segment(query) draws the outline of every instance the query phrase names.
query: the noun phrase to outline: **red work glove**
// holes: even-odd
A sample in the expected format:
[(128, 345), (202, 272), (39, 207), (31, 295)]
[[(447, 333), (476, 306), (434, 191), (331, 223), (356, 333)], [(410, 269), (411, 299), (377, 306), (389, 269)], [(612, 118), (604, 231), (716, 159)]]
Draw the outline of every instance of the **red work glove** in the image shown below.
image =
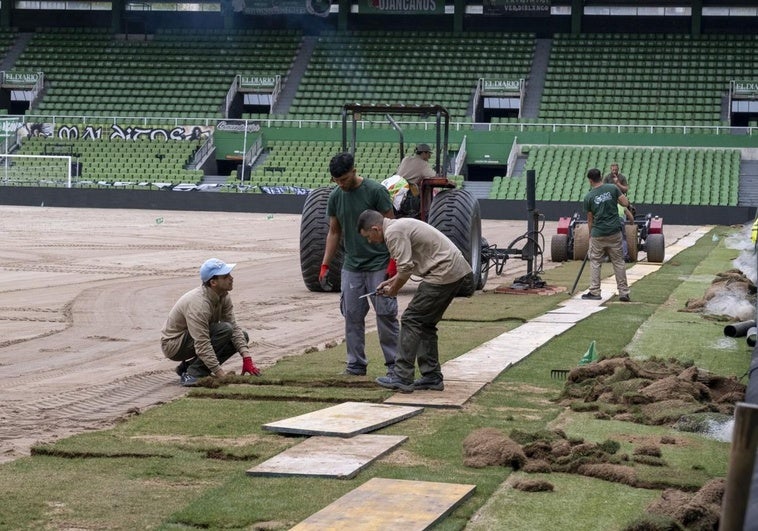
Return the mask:
[(251, 357), (245, 356), (243, 358), (242, 371), (241, 375), (250, 374), (257, 376), (261, 376), (261, 372), (256, 366), (253, 362)]
[(391, 258), (390, 258), (386, 273), (388, 279), (394, 277), (397, 273), (397, 264), (395, 259)]
[(329, 265), (325, 264), (322, 264), (320, 269), (319, 278), (319, 282), (323, 284), (324, 281), (329, 270)]

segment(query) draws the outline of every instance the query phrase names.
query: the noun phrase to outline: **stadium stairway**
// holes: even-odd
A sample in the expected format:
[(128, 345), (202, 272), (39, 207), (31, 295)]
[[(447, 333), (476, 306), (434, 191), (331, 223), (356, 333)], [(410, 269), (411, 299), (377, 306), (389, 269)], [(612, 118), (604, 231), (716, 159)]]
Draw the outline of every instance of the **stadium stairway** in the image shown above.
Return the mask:
[(283, 115), (288, 113), (296, 93), (301, 80), (307, 68), (317, 42), (317, 37), (311, 36), (303, 36), (300, 49), (291, 67), (276, 104), (272, 110), (271, 114)]
[(527, 155), (519, 154), (516, 158), (511, 176), (518, 177), (525, 176), (525, 168), (528, 156)]
[(0, 64), (0, 70), (5, 71), (12, 70), (15, 63), (18, 58), (25, 49), (28, 43), (32, 37), (34, 33), (19, 33), (10, 49), (8, 50)]
[(742, 159), (740, 165), (739, 196), (738, 206), (758, 206), (758, 160), (752, 160)]
[(487, 199), (492, 185), (492, 181), (472, 181), (466, 180), (463, 184), (463, 188), (472, 194), (475, 198), (480, 199)]
[(534, 55), (528, 81), (528, 86), (525, 94), (524, 103), (521, 114), (521, 118), (533, 119), (538, 117), (539, 111), (539, 106), (545, 85), (545, 81), (552, 43), (552, 39), (536, 39)]

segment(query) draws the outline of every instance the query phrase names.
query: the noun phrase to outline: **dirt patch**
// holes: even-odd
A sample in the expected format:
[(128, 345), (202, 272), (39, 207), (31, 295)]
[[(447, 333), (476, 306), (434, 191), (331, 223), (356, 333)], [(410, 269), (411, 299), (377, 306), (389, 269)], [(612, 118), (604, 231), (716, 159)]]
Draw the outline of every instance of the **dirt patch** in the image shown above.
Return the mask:
[(211, 459), (221, 460), (238, 461), (251, 461), (259, 458), (261, 456), (253, 453), (240, 455), (231, 453), (219, 448), (215, 448), (206, 451), (206, 458)]
[(388, 454), (381, 458), (381, 462), (389, 463), (393, 465), (411, 467), (425, 466), (429, 467), (435, 465), (432, 461), (421, 458), (419, 455), (404, 449), (398, 449)]

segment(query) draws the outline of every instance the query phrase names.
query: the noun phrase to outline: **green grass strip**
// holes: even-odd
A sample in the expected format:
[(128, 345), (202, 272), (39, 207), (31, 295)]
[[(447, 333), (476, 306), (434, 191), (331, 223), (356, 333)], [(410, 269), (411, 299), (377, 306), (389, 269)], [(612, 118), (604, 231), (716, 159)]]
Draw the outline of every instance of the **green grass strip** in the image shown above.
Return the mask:
[[(658, 441), (672, 429), (594, 419), (593, 413), (571, 411), (557, 401), (564, 382), (550, 377), (551, 368), (573, 368), (594, 339), (601, 356), (628, 352), (636, 357), (673, 355), (701, 361), (718, 374), (741, 374), (748, 363), (739, 345), (700, 354), (678, 345), (688, 334), (707, 345), (721, 338), (721, 327), (694, 314), (679, 314), (683, 299), (700, 294), (711, 272), (727, 269), (728, 252), (708, 235), (632, 287), (632, 304), (610, 302), (607, 309), (584, 320), (510, 368), (460, 410), (426, 409), (423, 414), (383, 429), (379, 433), (409, 435), (409, 441), (350, 480), (249, 477), (244, 471), (304, 440), (262, 430), (263, 424), (325, 408), (340, 400), (383, 401), (386, 391), (373, 387), (372, 379), (385, 373), (375, 334), (368, 335), (369, 373), (363, 380), (343, 377), (345, 345), (282, 360), (250, 385), (247, 379), (216, 388), (196, 388), (186, 397), (137, 415), (109, 430), (82, 434), (38, 447), (38, 455), (0, 466), (1, 501), (0, 528), (176, 528), (243, 529), (257, 526), (273, 530), (286, 529), (373, 477), (380, 477), (476, 484), (475, 494), (435, 528), (444, 530), (508, 528), (528, 531), (550, 529), (558, 522), (564, 530), (617, 529), (637, 516), (660, 493), (574, 475), (552, 474), (543, 476), (555, 486), (554, 492), (530, 493), (513, 490), (511, 478), (523, 475), (501, 467), (475, 469), (463, 466), (462, 441), (475, 429), (485, 427), (533, 432), (557, 427), (589, 441), (617, 440), (627, 454), (641, 441)], [(441, 362), (449, 360), (555, 306), (569, 295), (517, 296), (487, 293), (455, 301), (440, 326)], [(729, 445), (675, 432), (676, 444), (663, 446), (664, 467), (635, 465), (638, 476), (662, 479), (689, 489), (725, 472)], [(581, 264), (572, 261), (542, 275), (551, 284), (570, 288)], [(720, 364), (716, 356), (734, 356), (734, 363)]]

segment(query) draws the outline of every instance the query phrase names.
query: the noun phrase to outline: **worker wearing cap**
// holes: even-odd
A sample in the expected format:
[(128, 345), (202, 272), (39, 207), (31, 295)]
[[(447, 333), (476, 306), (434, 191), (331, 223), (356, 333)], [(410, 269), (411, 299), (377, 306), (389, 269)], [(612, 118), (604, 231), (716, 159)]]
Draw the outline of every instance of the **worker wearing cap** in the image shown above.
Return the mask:
[(248, 343), (248, 334), (241, 329), (236, 322), (229, 293), (233, 288), (233, 279), (231, 272), (236, 264), (228, 264), (216, 258), (211, 258), (203, 263), (200, 269), (200, 277), (202, 284), (186, 293), (179, 299), (171, 310), (162, 331), (161, 344), (163, 355), (172, 360), (181, 362), (175, 369), (183, 386), (192, 386), (197, 383), (197, 379), (211, 375), (218, 377), (225, 375), (221, 365), (237, 352), (243, 357), (242, 374), (261, 375), (251, 358)]
[(431, 157), (431, 149), (429, 144), (421, 143), (416, 146), (414, 154), (405, 157), (401, 162), (395, 174), (402, 176), (409, 183), (416, 185), (424, 178), (429, 178), (437, 176), (434, 170), (430, 165), (429, 161)]

